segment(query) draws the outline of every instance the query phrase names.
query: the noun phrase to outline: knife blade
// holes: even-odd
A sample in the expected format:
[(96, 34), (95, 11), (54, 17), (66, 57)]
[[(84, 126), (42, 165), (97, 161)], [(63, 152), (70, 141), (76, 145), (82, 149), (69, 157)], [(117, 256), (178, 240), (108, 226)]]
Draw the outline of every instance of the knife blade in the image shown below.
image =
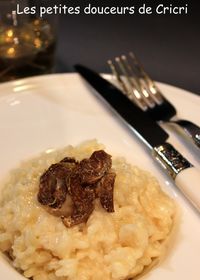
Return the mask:
[(121, 118), (126, 126), (150, 148), (152, 156), (155, 158), (174, 180), (176, 185), (184, 194), (193, 205), (200, 211), (200, 171), (196, 168), (179, 152), (169, 143), (166, 141), (169, 137), (168, 133), (154, 121), (148, 117), (148, 115), (134, 104), (116, 87), (111, 83), (92, 70), (82, 65), (75, 65), (75, 68), (80, 75), (96, 90), (96, 94), (114, 111), (117, 116)]

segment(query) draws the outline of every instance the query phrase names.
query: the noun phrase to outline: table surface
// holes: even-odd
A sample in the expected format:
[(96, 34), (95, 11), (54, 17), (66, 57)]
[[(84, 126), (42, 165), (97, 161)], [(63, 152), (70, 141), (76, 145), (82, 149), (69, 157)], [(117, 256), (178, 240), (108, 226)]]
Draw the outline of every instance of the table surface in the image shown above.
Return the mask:
[(154, 80), (170, 84), (187, 90), (200, 95), (200, 80), (199, 75), (200, 63), (200, 22), (199, 17), (191, 1), (188, 15), (155, 15), (109, 16), (96, 16), (90, 15), (66, 16), (59, 16), (58, 40), (56, 58), (56, 72), (74, 72), (73, 64), (80, 63), (88, 66), (99, 72), (109, 73), (109, 69), (106, 63), (107, 59), (113, 58), (120, 54), (124, 54), (130, 51), (134, 51), (139, 58), (143, 65)]

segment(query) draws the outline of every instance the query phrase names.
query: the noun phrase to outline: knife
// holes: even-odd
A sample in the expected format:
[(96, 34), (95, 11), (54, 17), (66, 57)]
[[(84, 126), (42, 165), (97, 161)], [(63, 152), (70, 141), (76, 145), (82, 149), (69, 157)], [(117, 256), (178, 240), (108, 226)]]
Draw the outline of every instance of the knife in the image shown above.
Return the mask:
[(113, 111), (117, 114), (128, 128), (132, 131), (150, 148), (152, 156), (156, 159), (172, 178), (177, 186), (184, 194), (191, 203), (200, 211), (200, 171), (195, 167), (174, 148), (167, 140), (169, 136), (166, 131), (155, 122), (148, 117), (148, 115), (130, 101), (119, 89), (92, 70), (81, 65), (75, 65), (75, 68), (80, 75), (97, 91), (99, 97), (109, 105)]

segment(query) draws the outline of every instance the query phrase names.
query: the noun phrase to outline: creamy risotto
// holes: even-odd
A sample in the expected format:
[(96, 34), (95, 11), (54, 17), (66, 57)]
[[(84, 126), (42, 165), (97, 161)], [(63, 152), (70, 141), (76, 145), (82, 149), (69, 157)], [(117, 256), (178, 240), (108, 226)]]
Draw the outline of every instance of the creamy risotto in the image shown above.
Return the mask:
[(39, 177), (52, 164), (59, 161), (66, 156), (74, 157), (79, 160), (89, 157), (93, 151), (106, 148), (95, 141), (88, 141), (77, 147), (69, 146), (61, 150), (43, 154), (33, 160), (25, 162), (17, 169), (11, 172), (9, 179), (2, 191), (0, 201), (0, 250), (8, 255), (12, 260), (14, 267), (23, 273), (25, 277), (37, 280), (118, 280), (131, 278), (141, 273), (147, 267), (151, 266), (155, 259), (159, 259), (163, 254), (169, 234), (173, 224), (175, 209), (172, 199), (162, 192), (156, 179), (148, 173), (126, 162), (124, 158), (118, 158), (112, 157), (112, 167), (116, 173), (114, 192), (114, 204), (115, 212), (109, 213), (102, 208), (98, 199), (95, 203), (95, 209), (86, 222), (67, 229), (60, 218), (50, 214), (39, 204), (37, 198)]

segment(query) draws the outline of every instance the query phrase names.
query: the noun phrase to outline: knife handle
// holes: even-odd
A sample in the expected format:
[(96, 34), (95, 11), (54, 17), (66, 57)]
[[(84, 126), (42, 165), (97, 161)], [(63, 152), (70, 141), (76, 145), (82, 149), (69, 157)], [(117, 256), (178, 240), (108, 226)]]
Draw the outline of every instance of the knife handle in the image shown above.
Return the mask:
[(159, 162), (175, 181), (176, 185), (184, 194), (191, 203), (200, 211), (200, 171), (196, 168), (185, 158), (169, 143), (166, 143), (153, 149), (153, 154)]
[(200, 209), (200, 172), (197, 168), (193, 167), (186, 169), (181, 172), (176, 176), (175, 181), (175, 182), (177, 186), (191, 202), (199, 211)]

